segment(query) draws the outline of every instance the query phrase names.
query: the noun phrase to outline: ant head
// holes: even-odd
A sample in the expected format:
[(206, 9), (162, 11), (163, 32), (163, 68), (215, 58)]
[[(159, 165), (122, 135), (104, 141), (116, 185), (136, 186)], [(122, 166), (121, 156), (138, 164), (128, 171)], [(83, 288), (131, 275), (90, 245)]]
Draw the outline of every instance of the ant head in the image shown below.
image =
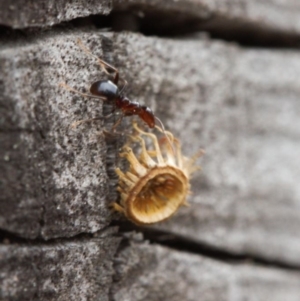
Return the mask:
[(101, 97), (105, 97), (108, 100), (113, 100), (119, 96), (119, 91), (118, 87), (114, 83), (109, 80), (101, 80), (103, 81), (98, 81), (93, 83), (90, 88), (90, 93), (97, 96)]
[(155, 126), (155, 117), (153, 112), (149, 107), (145, 106), (141, 106), (141, 110), (139, 114), (138, 114), (141, 119), (151, 128), (154, 128)]

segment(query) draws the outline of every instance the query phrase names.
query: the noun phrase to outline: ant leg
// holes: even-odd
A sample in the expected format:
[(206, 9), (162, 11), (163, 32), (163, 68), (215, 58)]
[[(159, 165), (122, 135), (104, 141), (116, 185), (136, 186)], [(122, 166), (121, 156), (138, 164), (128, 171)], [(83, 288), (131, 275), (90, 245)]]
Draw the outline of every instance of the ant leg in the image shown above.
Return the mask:
[(111, 75), (111, 73), (107, 71), (110, 69), (115, 73), (113, 82), (116, 84), (118, 83), (119, 79), (119, 70), (114, 67), (101, 59), (93, 54), (82, 42), (79, 38), (77, 42), (77, 43), (84, 52), (93, 57), (97, 60), (102, 69), (106, 74)]
[(104, 97), (98, 96), (90, 94), (84, 93), (81, 92), (73, 88), (66, 84), (66, 83), (63, 82), (59, 84), (59, 86), (67, 90), (80, 95), (84, 97), (97, 98), (95, 99), (108, 100)]
[[(112, 108), (114, 109), (108, 114), (104, 116), (98, 117), (87, 119), (76, 121), (71, 124), (71, 128), (76, 128), (77, 126), (82, 124), (85, 123), (93, 122), (94, 121), (107, 119), (113, 116), (115, 112), (116, 108)], [(112, 127), (113, 131), (115, 131), (115, 129), (120, 123), (122, 121), (123, 115), (122, 115)]]
[(87, 123), (99, 120), (101, 120), (109, 118), (114, 115), (112, 114), (115, 112), (113, 112), (107, 115), (102, 117), (98, 117), (87, 119), (76, 121), (72, 123), (70, 127), (72, 128), (76, 128), (79, 124), (80, 125), (84, 123)]
[(127, 81), (120, 77), (118, 69), (108, 63), (96, 56), (84, 45), (80, 39), (78, 39), (77, 42), (79, 46), (84, 52), (93, 57), (97, 60), (99, 64), (102, 69), (107, 75), (111, 75), (111, 73), (107, 71), (110, 70), (114, 73), (114, 77), (113, 82), (117, 85), (119, 81), (119, 80), (123, 81), (124, 85), (121, 90), (122, 92), (127, 84)]
[(69, 126), (73, 129), (82, 124), (91, 122), (103, 119), (105, 117), (95, 117), (97, 118), (86, 119), (73, 122), (73, 123)]
[(120, 78), (121, 81), (122, 79), (123, 83), (123, 87), (121, 88), (119, 93), (122, 94), (126, 88), (126, 87), (128, 83), (125, 79)]
[(113, 126), (112, 129), (112, 130), (114, 133), (116, 129), (120, 124), (123, 119), (124, 115), (122, 115), (116, 122)]

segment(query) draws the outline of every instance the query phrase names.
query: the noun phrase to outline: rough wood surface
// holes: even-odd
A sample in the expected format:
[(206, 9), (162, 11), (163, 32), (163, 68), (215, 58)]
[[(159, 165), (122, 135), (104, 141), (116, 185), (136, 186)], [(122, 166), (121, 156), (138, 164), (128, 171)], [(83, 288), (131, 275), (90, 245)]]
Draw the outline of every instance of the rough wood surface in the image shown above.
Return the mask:
[[(42, 237), (47, 238), (72, 236), (82, 232), (96, 232), (109, 223), (111, 214), (108, 204), (108, 193), (109, 185), (106, 170), (106, 147), (102, 133), (97, 133), (101, 128), (100, 122), (91, 129), (89, 123), (73, 129), (71, 125), (76, 121), (93, 116), (101, 115), (102, 103), (94, 99), (86, 100), (73, 94), (58, 86), (62, 82), (67, 81), (72, 85), (79, 82), (86, 87), (99, 76), (99, 68), (92, 64), (90, 58), (77, 47), (76, 40), (80, 35), (73, 35), (69, 38), (63, 34), (46, 37), (20, 47), (11, 46), (1, 51), (2, 103), (1, 134), (1, 157), (2, 201), (0, 222), (1, 228), (28, 238)], [(74, 58), (74, 50), (78, 54)]]
[[(260, 50), (241, 50), (214, 44), (209, 45), (209, 56), (205, 57), (201, 46), (190, 43), (194, 50), (187, 51), (186, 55), (193, 53), (188, 60), (193, 61), (198, 68), (197, 73), (203, 80), (193, 81), (191, 74), (193, 69), (183, 67), (174, 84), (174, 88), (180, 85), (182, 89), (191, 93), (169, 113), (176, 122), (169, 125), (179, 133), (187, 150), (195, 150), (201, 147), (205, 148), (207, 155), (203, 158), (203, 175), (198, 175), (194, 182), (192, 206), (181, 211), (181, 214), (161, 227), (178, 234), (236, 252), (258, 254), (269, 259), (280, 260), (300, 265), (300, 246), (298, 236), (300, 221), (299, 211), (300, 193), (298, 182), (300, 176), (299, 137), (300, 139), (299, 108), (299, 53), (290, 51), (280, 52)], [(183, 50), (180, 55), (185, 56)]]
[(112, 231), (108, 231), (111, 233), (101, 233), (102, 237), (74, 239), (66, 241), (43, 243), (29, 243), (25, 244), (18, 243), (3, 245), (0, 246), (0, 298), (2, 301), (13, 300), (31, 301), (46, 300), (109, 300), (109, 290), (111, 285), (114, 272), (112, 260), (116, 251), (119, 239), (111, 237)]
[[(7, 48), (1, 52), (4, 74), (7, 80), (5, 85), (6, 105), (10, 103), (2, 133), (4, 139), (13, 132), (17, 140), (7, 148), (2, 156), (6, 173), (5, 185), (11, 188), (18, 178), (21, 197), (14, 197), (18, 191), (5, 190), (11, 200), (7, 208), (1, 208), (1, 228), (29, 237), (40, 235), (47, 238), (97, 231), (109, 223), (111, 219), (107, 205), (108, 184), (103, 161), (105, 148), (102, 135), (96, 135), (101, 125), (86, 125), (76, 129), (69, 129), (73, 121), (101, 115), (101, 103), (96, 100), (85, 100), (58, 87), (62, 79), (80, 90), (99, 78), (99, 70), (89, 57), (75, 45), (79, 36), (97, 55), (102, 56), (101, 40), (111, 39), (105, 43), (115, 50), (111, 61), (116, 63), (131, 84), (130, 96), (152, 107), (172, 131), (181, 138), (185, 153), (191, 154), (201, 148), (205, 148), (207, 153), (203, 161), (203, 172), (195, 177), (193, 188), (192, 207), (181, 210), (177, 216), (160, 228), (197, 240), (202, 241), (237, 252), (246, 252), (298, 264), (300, 246), (297, 239), (300, 219), (297, 209), (299, 205), (299, 143), (298, 108), (299, 81), (297, 75), (300, 69), (298, 53), (255, 50), (242, 50), (237, 47), (204, 40), (184, 42), (151, 38), (130, 34), (108, 35), (72, 33), (68, 35), (49, 37), (40, 40), (39, 47), (34, 44), (15, 49)], [(13, 168), (20, 160), (32, 168), (25, 168), (21, 177)], [(20, 230), (19, 223), (20, 219), (29, 219)], [(25, 182), (33, 176), (35, 181)]]
[[(116, 46), (125, 44), (126, 53), (135, 53), (135, 62), (129, 63), (125, 56), (119, 55), (119, 60), (126, 63), (128, 74), (138, 89), (135, 96), (155, 109), (168, 128), (180, 137), (186, 154), (192, 154), (202, 147), (207, 151), (203, 159), (203, 171), (194, 178), (192, 206), (181, 210), (178, 215), (168, 222), (161, 225), (161, 229), (238, 253), (247, 253), (299, 265), (300, 261), (300, 246), (298, 238), (298, 230), (300, 226), (299, 203), (300, 192), (298, 182), (300, 175), (299, 139), (300, 135), (298, 96), (300, 91), (299, 86), (300, 55), (296, 52), (288, 51), (247, 50), (231, 45), (209, 41), (176, 41), (118, 35)], [(149, 96), (147, 89), (154, 92)], [(143, 67), (139, 67), (140, 62), (144, 62)]]
[[(30, 30), (0, 44), (0, 300), (200, 300), (300, 300), (300, 244), (299, 239), (300, 217), (300, 158), (299, 85), (300, 51), (254, 48), (250, 49), (196, 35), (183, 39), (158, 38), (129, 33), (111, 33), (79, 27), (67, 30), (62, 28), (34, 34)], [(123, 136), (105, 136), (102, 130), (111, 128), (113, 119), (71, 127), (78, 120), (106, 115), (110, 108), (101, 101), (75, 95), (59, 86), (62, 81), (82, 91), (87, 89), (92, 82), (105, 77), (94, 58), (78, 48), (78, 38), (98, 56), (116, 66), (129, 83), (127, 93), (129, 97), (151, 107), (164, 123), (182, 142), (184, 154), (191, 155), (201, 147), (207, 151), (201, 162), (203, 169), (192, 181), (193, 194), (190, 198), (191, 208), (182, 208), (170, 221), (145, 229), (139, 228), (155, 242), (167, 245), (170, 237), (174, 244), (169, 243), (170, 248), (145, 243), (141, 237), (126, 235), (121, 244), (111, 223), (118, 223), (124, 218), (110, 212), (109, 203), (116, 198), (114, 168)], [(140, 19), (144, 16), (154, 26), (162, 24), (146, 17), (159, 11), (159, 17), (185, 15), (184, 21), (206, 20), (206, 28), (227, 24), (233, 31), (243, 24), (253, 24), (287, 34), (295, 34), (299, 31), (298, 4), (292, 1), (281, 3), (274, 1), (185, 1), (113, 1), (113, 8), (116, 14), (127, 8)], [(49, 25), (76, 17), (108, 12), (110, 2), (84, 1), (85, 9), (81, 10), (82, 1), (58, 1), (54, 7), (51, 1), (36, 2), (21, 9), (19, 0), (12, 5), (9, 12), (3, 4), (0, 14), (1, 24), (18, 28)], [(130, 126), (129, 119), (119, 129), (124, 132)], [(165, 22), (167, 31), (172, 18)], [(161, 234), (156, 240), (153, 234), (157, 232)]]
[[(188, 0), (170, 1), (148, 0), (131, 0), (127, 1), (119, 0), (113, 0), (113, 9), (125, 9), (129, 8), (137, 11), (144, 8), (146, 14), (154, 10), (157, 12), (164, 11), (170, 14), (175, 13), (180, 15), (173, 19), (174, 23), (185, 20), (181, 17), (185, 14), (189, 15), (190, 22), (190, 26), (194, 25), (191, 21), (192, 17), (201, 19), (204, 21), (204, 27), (206, 21), (212, 24), (216, 21), (218, 22), (222, 17), (230, 21), (248, 23), (255, 23), (263, 27), (267, 27), (288, 32), (299, 32), (300, 28), (299, 14), (300, 8), (299, 2), (291, 0), (282, 2), (274, 0), (261, 1), (257, 0), (252, 1), (242, 0), (225, 0), (221, 1), (217, 0)], [(162, 22), (157, 17), (157, 22), (163, 24), (169, 21)], [(151, 25), (156, 27), (156, 24)]]
[(134, 242), (118, 254), (115, 267), (116, 271), (112, 292), (113, 300), (118, 301), (128, 300), (135, 301), (139, 300), (156, 301), (170, 300), (179, 301), (183, 300), (190, 301), (220, 301), (265, 300), (280, 301), (284, 300), (295, 301), (300, 300), (300, 272), (282, 271), (267, 267), (256, 266), (246, 262), (242, 262), (234, 264), (220, 262), (192, 254), (177, 252), (155, 245), (150, 245), (140, 242)]
[(94, 14), (103, 14), (105, 15), (109, 13), (111, 9), (111, 0), (91, 0), (87, 1), (83, 0), (76, 1), (62, 0), (48, 1), (50, 0), (38, 0), (40, 1), (30, 0), (25, 3), (21, 0), (14, 0), (12, 3), (4, 0), (0, 0), (0, 24), (15, 28), (38, 27), (48, 26), (74, 19), (75, 18), (88, 16)]
[[(300, 33), (300, 25), (299, 16), (300, 6), (297, 1), (289, 0), (282, 2), (274, 0), (263, 1), (229, 0), (218, 1), (196, 0), (163, 1), (151, 0), (115, 0), (87, 1), (79, 0), (74, 3), (66, 0), (52, 1), (45, 0), (41, 1), (27, 1), (25, 6), (23, 1), (19, 0), (11, 3), (4, 0), (0, 0), (0, 20), (1, 24), (15, 28), (38, 27), (48, 26), (81, 17), (98, 14), (105, 15), (112, 11), (126, 11), (131, 14), (139, 16), (142, 23), (144, 16), (153, 15), (155, 22), (151, 22), (151, 28), (159, 28), (166, 33), (172, 31), (172, 26), (178, 24), (175, 29), (180, 31), (180, 26), (193, 28), (194, 27), (199, 28), (198, 23), (203, 30), (214, 30), (222, 27), (224, 31), (228, 28), (237, 31), (244, 30), (248, 27), (256, 26), (261, 29), (265, 28), (270, 30), (281, 31), (287, 34), (293, 34)], [(160, 19), (154, 15), (160, 15), (165, 14), (176, 17), (166, 18)], [(257, 30), (255, 34), (260, 34)], [(267, 34), (264, 38), (268, 38)]]
[[(244, 45), (275, 46), (281, 46), (298, 47), (300, 27), (299, 16), (300, 6), (298, 2), (293, 0), (281, 2), (274, 0), (262, 1), (256, 0), (252, 1), (244, 0), (221, 0), (223, 1), (199, 0), (159, 1), (155, 0), (132, 0), (128, 1), (118, 0), (113, 0), (113, 12), (117, 12), (121, 11), (121, 13), (116, 15), (114, 25), (116, 30), (123, 27), (132, 31), (141, 31), (149, 35), (153, 35), (178, 36), (182, 34), (190, 34), (193, 32), (206, 32), (214, 37), (232, 41), (238, 41)], [(126, 18), (121, 17), (126, 14)]]

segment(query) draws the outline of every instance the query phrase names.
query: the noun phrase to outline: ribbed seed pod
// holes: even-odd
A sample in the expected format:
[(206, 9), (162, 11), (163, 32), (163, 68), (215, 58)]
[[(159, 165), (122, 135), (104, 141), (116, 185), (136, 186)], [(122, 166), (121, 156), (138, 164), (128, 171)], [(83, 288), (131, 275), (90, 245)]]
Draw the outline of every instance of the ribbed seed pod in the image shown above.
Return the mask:
[[(113, 204), (114, 209), (124, 214), (130, 220), (136, 224), (141, 225), (153, 224), (167, 219), (173, 215), (181, 205), (187, 205), (187, 197), (190, 192), (190, 179), (193, 172), (201, 168), (195, 165), (196, 160), (205, 153), (201, 150), (191, 158), (182, 157), (180, 143), (170, 132), (165, 131), (165, 139), (158, 140), (156, 135), (142, 131), (135, 122), (133, 126), (137, 134), (130, 136), (130, 141), (124, 148), (120, 156), (125, 157), (129, 163), (129, 170), (124, 173), (118, 168), (115, 170), (119, 177), (119, 183), (118, 190), (121, 196), (121, 202)], [(137, 153), (133, 151), (132, 144), (137, 142), (140, 144), (140, 151)], [(146, 144), (146, 140), (151, 143)]]

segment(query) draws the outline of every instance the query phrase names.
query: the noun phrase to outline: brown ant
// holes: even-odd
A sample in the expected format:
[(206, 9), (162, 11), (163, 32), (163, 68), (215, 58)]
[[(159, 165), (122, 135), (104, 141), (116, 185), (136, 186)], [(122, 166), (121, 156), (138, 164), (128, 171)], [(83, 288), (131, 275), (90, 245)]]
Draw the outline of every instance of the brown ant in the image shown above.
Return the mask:
[[(86, 94), (76, 90), (70, 87), (64, 83), (61, 83), (61, 86), (69, 90), (81, 95), (85, 97), (91, 97), (101, 99), (109, 102), (113, 104), (115, 108), (121, 110), (122, 115), (113, 126), (113, 131), (119, 125), (124, 117), (136, 115), (147, 124), (149, 128), (154, 128), (156, 125), (155, 120), (157, 120), (162, 128), (163, 132), (166, 132), (163, 125), (159, 118), (155, 116), (153, 112), (149, 107), (139, 104), (138, 102), (129, 100), (124, 94), (124, 90), (127, 84), (126, 80), (119, 77), (119, 70), (104, 61), (91, 53), (82, 43), (79, 39), (78, 43), (82, 50), (88, 54), (96, 58), (99, 64), (105, 73), (109, 75), (114, 72), (113, 80), (103, 80), (97, 81), (92, 84), (90, 88), (90, 94)], [(98, 120), (102, 118), (94, 118), (92, 119), (84, 120), (74, 123), (77, 125), (89, 121)], [(120, 90), (118, 86), (119, 80), (123, 81), (123, 86)], [(107, 117), (111, 116), (113, 114), (109, 114)]]

